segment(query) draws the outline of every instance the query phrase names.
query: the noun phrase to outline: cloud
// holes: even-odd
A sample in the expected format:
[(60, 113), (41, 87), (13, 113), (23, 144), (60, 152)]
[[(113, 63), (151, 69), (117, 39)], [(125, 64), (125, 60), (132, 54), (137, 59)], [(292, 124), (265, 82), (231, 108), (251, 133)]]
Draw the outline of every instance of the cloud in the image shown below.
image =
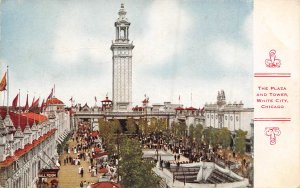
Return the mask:
[(86, 10), (83, 13), (82, 10), (83, 10), (80, 3), (74, 4), (71, 3), (64, 6), (65, 10), (60, 14), (59, 20), (56, 27), (54, 39), (54, 43), (53, 58), (55, 62), (63, 63), (76, 64), (80, 62), (80, 59), (86, 58), (97, 61), (109, 61), (111, 57), (109, 51), (110, 39), (110, 32), (106, 31), (104, 26), (108, 24), (108, 22), (102, 19), (103, 13), (96, 12), (96, 10), (93, 6), (89, 4), (89, 6), (85, 5)]
[(138, 36), (135, 36), (137, 42), (135, 43), (136, 47), (135, 52), (134, 51), (136, 62), (148, 65), (164, 64), (177, 53), (179, 53), (185, 48), (185, 44), (183, 40), (185, 35), (187, 35), (189, 30), (191, 26), (191, 18), (187, 12), (182, 8), (179, 1), (154, 1), (151, 6), (146, 17), (145, 28), (145, 32)]
[(253, 26), (252, 17), (251, 13), (245, 20), (240, 30), (241, 33), (247, 41), (246, 46), (243, 42), (232, 39), (221, 38), (211, 42), (208, 47), (209, 54), (215, 62), (217, 62), (219, 67), (220, 66), (229, 71), (233, 69), (236, 70), (243, 70), (247, 72), (252, 72), (253, 57), (252, 50), (252, 30)]

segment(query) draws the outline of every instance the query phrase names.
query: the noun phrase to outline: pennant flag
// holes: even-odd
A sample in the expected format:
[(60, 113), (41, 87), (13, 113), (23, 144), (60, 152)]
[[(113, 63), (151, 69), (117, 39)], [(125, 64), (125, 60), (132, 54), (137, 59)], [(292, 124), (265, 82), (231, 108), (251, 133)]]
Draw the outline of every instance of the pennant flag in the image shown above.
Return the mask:
[(205, 108), (203, 107), (200, 111), (200, 112), (203, 116), (204, 111), (205, 113)]
[(45, 107), (45, 104), (44, 99), (43, 99), (40, 110), (40, 113), (42, 113)]
[(52, 98), (53, 94), (53, 87), (51, 91), (51, 92), (47, 98), (47, 101)]
[(17, 96), (13, 99), (12, 106), (14, 109), (17, 109), (18, 101), (19, 94), (17, 94)]
[(27, 111), (29, 109), (28, 100), (28, 93), (27, 96), (26, 103), (22, 110), (25, 111)]
[(32, 101), (32, 103), (30, 107), (30, 109), (33, 105), (35, 101), (35, 96)]
[(0, 91), (2, 91), (6, 90), (7, 81), (6, 78), (6, 73), (5, 73), (0, 83)]

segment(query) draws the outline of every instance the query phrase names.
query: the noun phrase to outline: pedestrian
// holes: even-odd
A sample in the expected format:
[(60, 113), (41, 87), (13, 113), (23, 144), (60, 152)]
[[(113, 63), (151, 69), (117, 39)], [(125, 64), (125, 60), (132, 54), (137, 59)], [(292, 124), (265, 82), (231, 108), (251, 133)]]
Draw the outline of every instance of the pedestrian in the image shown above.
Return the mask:
[(80, 171), (81, 177), (83, 177), (84, 170), (82, 166)]
[(81, 180), (80, 184), (80, 188), (83, 188), (83, 182)]

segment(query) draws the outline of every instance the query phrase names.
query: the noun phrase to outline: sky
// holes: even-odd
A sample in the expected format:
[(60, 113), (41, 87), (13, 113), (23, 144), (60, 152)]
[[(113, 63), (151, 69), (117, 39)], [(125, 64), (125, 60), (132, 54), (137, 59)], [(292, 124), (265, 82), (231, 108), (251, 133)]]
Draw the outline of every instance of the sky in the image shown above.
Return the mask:
[[(200, 0), (156, 0), (123, 0), (130, 25), (129, 36), (135, 47), (133, 51), (133, 105), (140, 105), (146, 93), (152, 103), (162, 103), (166, 101), (174, 103), (180, 103), (186, 106), (202, 107), (206, 103), (216, 103), (217, 92), (223, 88), (228, 102), (243, 101), (246, 107), (253, 107), (252, 74), (253, 70), (252, 53), (252, 18), (253, 2), (249, 0), (226, 0), (222, 1)], [(6, 70), (6, 66), (9, 65), (9, 104), (21, 89), (21, 106), (25, 103), (27, 91), (30, 99), (34, 97), (46, 98), (55, 84), (55, 96), (63, 101), (68, 106), (72, 105), (69, 100), (72, 96), (76, 103), (95, 105), (95, 95), (98, 102), (107, 96), (112, 97), (112, 53), (109, 48), (115, 36), (114, 23), (118, 17), (121, 1), (99, 0), (46, 0), (42, 1), (34, 0), (2, 0), (1, 7), (0, 71), (2, 76)], [(4, 101), (2, 91), (0, 104)]]

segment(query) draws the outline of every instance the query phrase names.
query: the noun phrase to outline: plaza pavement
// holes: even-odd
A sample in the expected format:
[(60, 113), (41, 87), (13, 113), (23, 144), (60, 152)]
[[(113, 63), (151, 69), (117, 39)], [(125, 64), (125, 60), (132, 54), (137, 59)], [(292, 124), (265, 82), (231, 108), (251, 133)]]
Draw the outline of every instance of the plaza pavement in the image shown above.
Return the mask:
[[(88, 172), (88, 168), (90, 165), (88, 161), (81, 160), (81, 165), (76, 165), (72, 165), (68, 162), (65, 166), (63, 162), (67, 155), (65, 152), (64, 154), (60, 156), (61, 165), (60, 168), (58, 175), (59, 187), (62, 188), (79, 188), (80, 182), (85, 180), (87, 182), (93, 183), (98, 182), (98, 177), (91, 177), (91, 173)], [(84, 174), (82, 178), (78, 172), (78, 168), (81, 166), (84, 168)], [(76, 140), (74, 143), (72, 139), (71, 138), (68, 142), (68, 143), (70, 147), (74, 147), (76, 144)], [(76, 157), (78, 155), (73, 153), (73, 151), (72, 150), (70, 154), (67, 154), (72, 157)]]

